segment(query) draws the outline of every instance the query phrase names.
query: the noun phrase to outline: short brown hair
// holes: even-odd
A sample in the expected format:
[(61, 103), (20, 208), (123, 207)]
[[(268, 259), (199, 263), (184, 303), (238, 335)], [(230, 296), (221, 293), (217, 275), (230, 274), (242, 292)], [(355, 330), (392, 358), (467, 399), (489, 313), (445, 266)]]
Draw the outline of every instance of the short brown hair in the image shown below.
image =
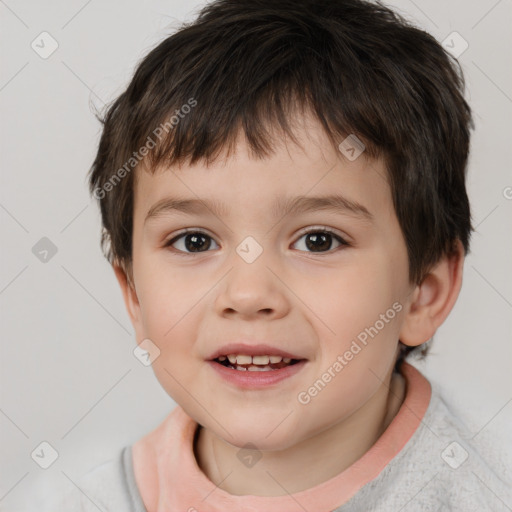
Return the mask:
[[(464, 98), (464, 77), (459, 64), (430, 34), (417, 28), (383, 4), (360, 0), (217, 0), (204, 6), (197, 18), (166, 38), (140, 62), (126, 90), (110, 105), (102, 119), (103, 132), (89, 178), (90, 192), (99, 200), (103, 227), (101, 245), (109, 263), (120, 265), (131, 277), (134, 175), (140, 156), (138, 150), (146, 146), (144, 158), (151, 173), (158, 164), (194, 163), (199, 160), (212, 162), (223, 148), (230, 150), (242, 130), (255, 157), (263, 157), (274, 151), (269, 127), (277, 127), (296, 141), (289, 122), (299, 110), (313, 112), (335, 147), (351, 133), (364, 142), (368, 157), (385, 159), (394, 206), (407, 245), (410, 282), (420, 283), (428, 269), (453, 249), (455, 240), (460, 240), (467, 254), (472, 228), (465, 181), (471, 131), (474, 127), (470, 108)], [(400, 361), (412, 348), (401, 345)], [(180, 115), (192, 100), (196, 102), (186, 115)], [(166, 124), (168, 129), (156, 136), (155, 129)], [(174, 114), (180, 121), (170, 126), (169, 119)]]

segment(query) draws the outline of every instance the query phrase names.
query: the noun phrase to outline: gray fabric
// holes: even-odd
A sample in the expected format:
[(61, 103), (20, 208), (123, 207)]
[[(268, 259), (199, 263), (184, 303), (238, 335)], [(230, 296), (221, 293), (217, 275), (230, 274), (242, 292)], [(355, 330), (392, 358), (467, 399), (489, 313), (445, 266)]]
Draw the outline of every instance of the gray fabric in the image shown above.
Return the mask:
[(147, 512), (136, 484), (131, 457), (131, 446), (125, 446), (114, 459), (107, 461), (91, 470), (76, 481), (78, 488), (74, 488), (49, 499), (43, 508), (44, 512)]
[(147, 512), (138, 488), (136, 483), (132, 461), (132, 450), (130, 445), (123, 447), (120, 458), (121, 458), (122, 469), (124, 477), (124, 481), (125, 489), (130, 501), (133, 512)]
[[(334, 512), (471, 512), (475, 511), (510, 512), (512, 507), (511, 483), (503, 481), (494, 467), (492, 456), (480, 444), (478, 451), (444, 401), (433, 388), (432, 399), (420, 426), (398, 455), (393, 459), (377, 477), (362, 488), (348, 502), (337, 508)], [(135, 482), (131, 454), (131, 446), (125, 446), (115, 459), (107, 462), (87, 473), (78, 483), (80, 489), (74, 489), (45, 512), (147, 512)], [(461, 454), (465, 455), (461, 448), (447, 449), (453, 441), (469, 454), (467, 459), (455, 469), (449, 466), (445, 459), (451, 460), (452, 464)], [(208, 512), (207, 502), (201, 512)]]
[[(475, 448), (464, 428), (453, 415), (444, 400), (434, 391), (433, 396), (420, 426), (397, 456), (386, 466), (379, 476), (360, 489), (354, 497), (334, 511), (337, 512), (443, 512), (447, 511), (460, 512), (486, 511), (499, 512), (510, 512), (512, 508), (511, 482), (503, 481), (493, 466), (483, 459), (481, 454)], [(457, 446), (450, 448), (452, 442), (458, 443), (462, 449)], [(464, 461), (464, 449), (468, 455)], [(454, 469), (445, 461), (450, 461)], [(502, 464), (495, 464), (498, 469)], [(490, 462), (494, 456), (490, 456)]]

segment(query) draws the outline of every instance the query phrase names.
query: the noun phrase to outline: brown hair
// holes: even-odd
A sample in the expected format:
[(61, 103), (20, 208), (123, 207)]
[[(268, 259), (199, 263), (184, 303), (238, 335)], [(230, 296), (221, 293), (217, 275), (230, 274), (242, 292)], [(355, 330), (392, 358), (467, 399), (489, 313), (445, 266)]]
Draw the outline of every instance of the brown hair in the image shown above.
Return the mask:
[[(197, 18), (166, 38), (140, 62), (126, 90), (110, 105), (102, 119), (103, 131), (89, 179), (90, 193), (99, 200), (103, 226), (101, 245), (109, 263), (120, 265), (131, 278), (134, 170), (143, 158), (151, 173), (160, 162), (170, 165), (203, 160), (208, 164), (224, 149), (231, 150), (241, 129), (257, 159), (273, 152), (272, 133), (266, 128), (277, 127), (296, 141), (290, 123), (299, 110), (313, 112), (336, 148), (347, 135), (354, 134), (365, 143), (367, 156), (385, 159), (395, 210), (407, 245), (410, 282), (420, 283), (427, 270), (444, 255), (452, 252), (454, 240), (460, 240), (467, 254), (472, 227), (465, 181), (471, 131), (474, 127), (470, 108), (464, 98), (464, 77), (459, 64), (430, 34), (417, 28), (383, 4), (359, 0), (217, 0), (204, 6)], [(399, 363), (412, 349), (401, 344)]]

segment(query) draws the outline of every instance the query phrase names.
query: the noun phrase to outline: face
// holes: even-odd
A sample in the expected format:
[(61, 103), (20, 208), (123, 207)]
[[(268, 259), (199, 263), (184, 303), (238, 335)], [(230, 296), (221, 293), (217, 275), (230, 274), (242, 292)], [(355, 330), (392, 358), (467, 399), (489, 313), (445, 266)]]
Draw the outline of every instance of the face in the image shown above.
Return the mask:
[[(156, 377), (170, 396), (196, 421), (226, 441), (240, 447), (251, 441), (266, 451), (290, 447), (343, 421), (372, 397), (393, 365), (403, 317), (412, 289), (408, 279), (408, 261), (405, 243), (395, 213), (383, 162), (367, 159), (364, 152), (352, 161), (330, 145), (317, 123), (307, 119), (298, 132), (302, 148), (291, 143), (280, 145), (269, 159), (251, 159), (244, 141), (239, 138), (236, 153), (207, 167), (202, 164), (158, 169), (154, 176), (139, 169), (135, 187), (133, 241), (133, 278), (136, 293), (131, 312), (138, 343), (147, 338), (161, 351), (152, 364)], [(262, 372), (224, 367), (229, 359), (213, 361), (215, 355), (263, 355), (262, 359), (248, 360)], [(265, 355), (289, 355), (293, 364), (265, 365)], [(198, 200), (198, 206), (182, 211), (164, 202), (175, 200)], [(339, 197), (335, 206), (309, 208), (313, 198)], [(245, 368), (246, 359), (241, 358), (234, 364)]]

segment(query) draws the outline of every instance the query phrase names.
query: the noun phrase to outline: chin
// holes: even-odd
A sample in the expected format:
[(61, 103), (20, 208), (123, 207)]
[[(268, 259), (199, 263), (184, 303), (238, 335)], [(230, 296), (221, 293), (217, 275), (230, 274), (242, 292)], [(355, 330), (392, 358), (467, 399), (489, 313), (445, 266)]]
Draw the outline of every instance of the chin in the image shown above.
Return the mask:
[(225, 425), (231, 436), (224, 430), (217, 425), (213, 425), (211, 421), (208, 421), (209, 425), (217, 436), (221, 437), (224, 441), (234, 446), (241, 448), (245, 448), (248, 443), (254, 445), (258, 450), (265, 451), (274, 451), (286, 449), (299, 441), (297, 438), (298, 431), (295, 425), (282, 420), (285, 416), (281, 413), (275, 416), (270, 415), (263, 419), (261, 414), (256, 413), (241, 419), (239, 415), (230, 416), (225, 417)]

